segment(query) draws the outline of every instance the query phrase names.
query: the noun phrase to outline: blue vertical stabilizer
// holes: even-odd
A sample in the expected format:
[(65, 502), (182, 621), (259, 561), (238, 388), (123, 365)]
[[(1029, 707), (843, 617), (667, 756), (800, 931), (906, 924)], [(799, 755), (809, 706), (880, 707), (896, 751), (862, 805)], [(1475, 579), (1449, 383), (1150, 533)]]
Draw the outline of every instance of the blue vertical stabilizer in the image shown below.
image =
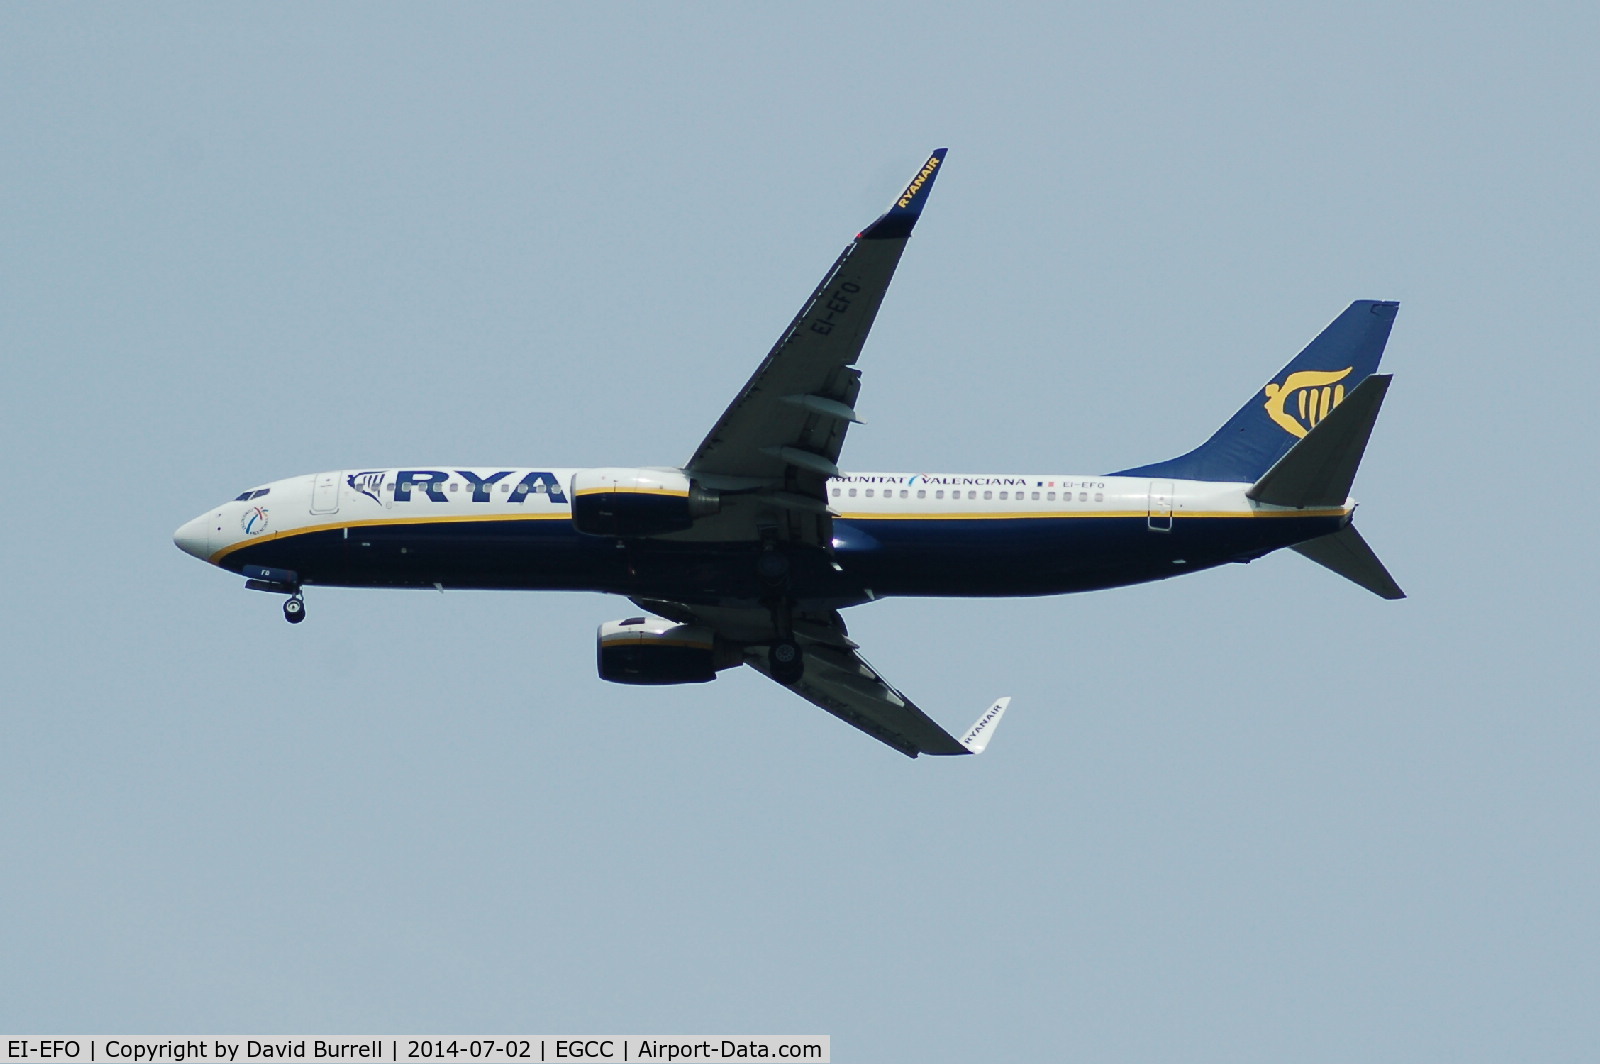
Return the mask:
[(1179, 458), (1119, 471), (1114, 475), (1254, 483), (1378, 367), (1398, 309), (1398, 303), (1363, 300), (1350, 305), (1204, 444)]

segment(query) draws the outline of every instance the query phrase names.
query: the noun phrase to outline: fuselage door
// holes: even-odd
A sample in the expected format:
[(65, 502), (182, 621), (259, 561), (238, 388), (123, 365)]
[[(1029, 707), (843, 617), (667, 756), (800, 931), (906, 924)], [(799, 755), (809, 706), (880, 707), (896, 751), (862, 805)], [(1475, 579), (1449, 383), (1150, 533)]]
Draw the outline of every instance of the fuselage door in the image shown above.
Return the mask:
[(1155, 480), (1150, 483), (1148, 506), (1148, 529), (1155, 532), (1172, 532), (1172, 516), (1175, 485), (1172, 480)]
[(338, 512), (341, 473), (337, 472), (319, 473), (314, 478), (312, 498), (310, 508), (310, 514), (332, 514)]

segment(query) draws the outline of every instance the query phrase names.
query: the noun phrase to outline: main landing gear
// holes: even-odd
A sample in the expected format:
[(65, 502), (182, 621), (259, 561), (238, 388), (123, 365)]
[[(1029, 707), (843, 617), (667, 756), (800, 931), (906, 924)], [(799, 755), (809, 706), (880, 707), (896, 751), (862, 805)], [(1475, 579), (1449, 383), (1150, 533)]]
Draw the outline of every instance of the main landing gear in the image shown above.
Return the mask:
[(294, 624), (302, 623), (305, 618), (305, 607), (303, 594), (297, 589), (292, 596), (286, 600), (283, 606), (284, 619), (289, 623)]
[(773, 642), (769, 647), (768, 656), (770, 673), (773, 679), (786, 686), (792, 686), (802, 680), (805, 665), (803, 653), (799, 645), (793, 639), (782, 638)]
[(775, 537), (769, 534), (756, 558), (755, 569), (764, 602), (770, 610), (776, 637), (768, 647), (768, 666), (771, 677), (784, 686), (792, 686), (802, 679), (805, 668), (804, 653), (793, 637), (792, 602), (789, 591), (792, 564), (790, 557), (778, 548)]

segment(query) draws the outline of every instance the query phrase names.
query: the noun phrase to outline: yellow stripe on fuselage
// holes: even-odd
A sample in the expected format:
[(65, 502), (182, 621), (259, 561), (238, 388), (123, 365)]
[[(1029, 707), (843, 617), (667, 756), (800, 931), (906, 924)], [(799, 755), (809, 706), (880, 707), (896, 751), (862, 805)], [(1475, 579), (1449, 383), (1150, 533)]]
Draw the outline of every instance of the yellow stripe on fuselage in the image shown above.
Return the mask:
[(618, 486), (610, 487), (587, 488), (576, 492), (576, 496), (584, 496), (596, 494), (634, 494), (657, 495), (685, 498), (690, 494), (686, 491), (663, 488)]
[(415, 516), (397, 516), (351, 521), (343, 521), (288, 529), (240, 541), (213, 553), (208, 560), (214, 565), (233, 552), (256, 544), (275, 541), (312, 533), (367, 527), (478, 522), (483, 523), (510, 521), (566, 520), (571, 517), (567, 511), (553, 513), (517, 513)]
[(1147, 510), (1115, 511), (1038, 512), (1034, 511), (918, 513), (890, 512), (841, 512), (836, 515), (841, 520), (970, 520), (1146, 518), (1152, 516), (1163, 518), (1170, 516), (1177, 519), (1239, 519), (1342, 516), (1352, 511), (1342, 508), (1310, 510), (1192, 511), (1151, 512)]

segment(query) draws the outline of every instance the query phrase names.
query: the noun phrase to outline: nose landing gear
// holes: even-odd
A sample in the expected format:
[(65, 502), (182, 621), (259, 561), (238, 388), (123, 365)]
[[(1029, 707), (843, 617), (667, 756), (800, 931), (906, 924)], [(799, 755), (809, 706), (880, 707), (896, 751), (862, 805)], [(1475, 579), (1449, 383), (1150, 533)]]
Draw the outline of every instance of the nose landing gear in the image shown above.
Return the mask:
[(305, 603), (298, 574), (290, 570), (251, 565), (244, 567), (243, 573), (246, 577), (246, 589), (278, 593), (290, 595), (283, 605), (283, 613), (286, 621), (292, 624), (301, 623), (305, 618)]

